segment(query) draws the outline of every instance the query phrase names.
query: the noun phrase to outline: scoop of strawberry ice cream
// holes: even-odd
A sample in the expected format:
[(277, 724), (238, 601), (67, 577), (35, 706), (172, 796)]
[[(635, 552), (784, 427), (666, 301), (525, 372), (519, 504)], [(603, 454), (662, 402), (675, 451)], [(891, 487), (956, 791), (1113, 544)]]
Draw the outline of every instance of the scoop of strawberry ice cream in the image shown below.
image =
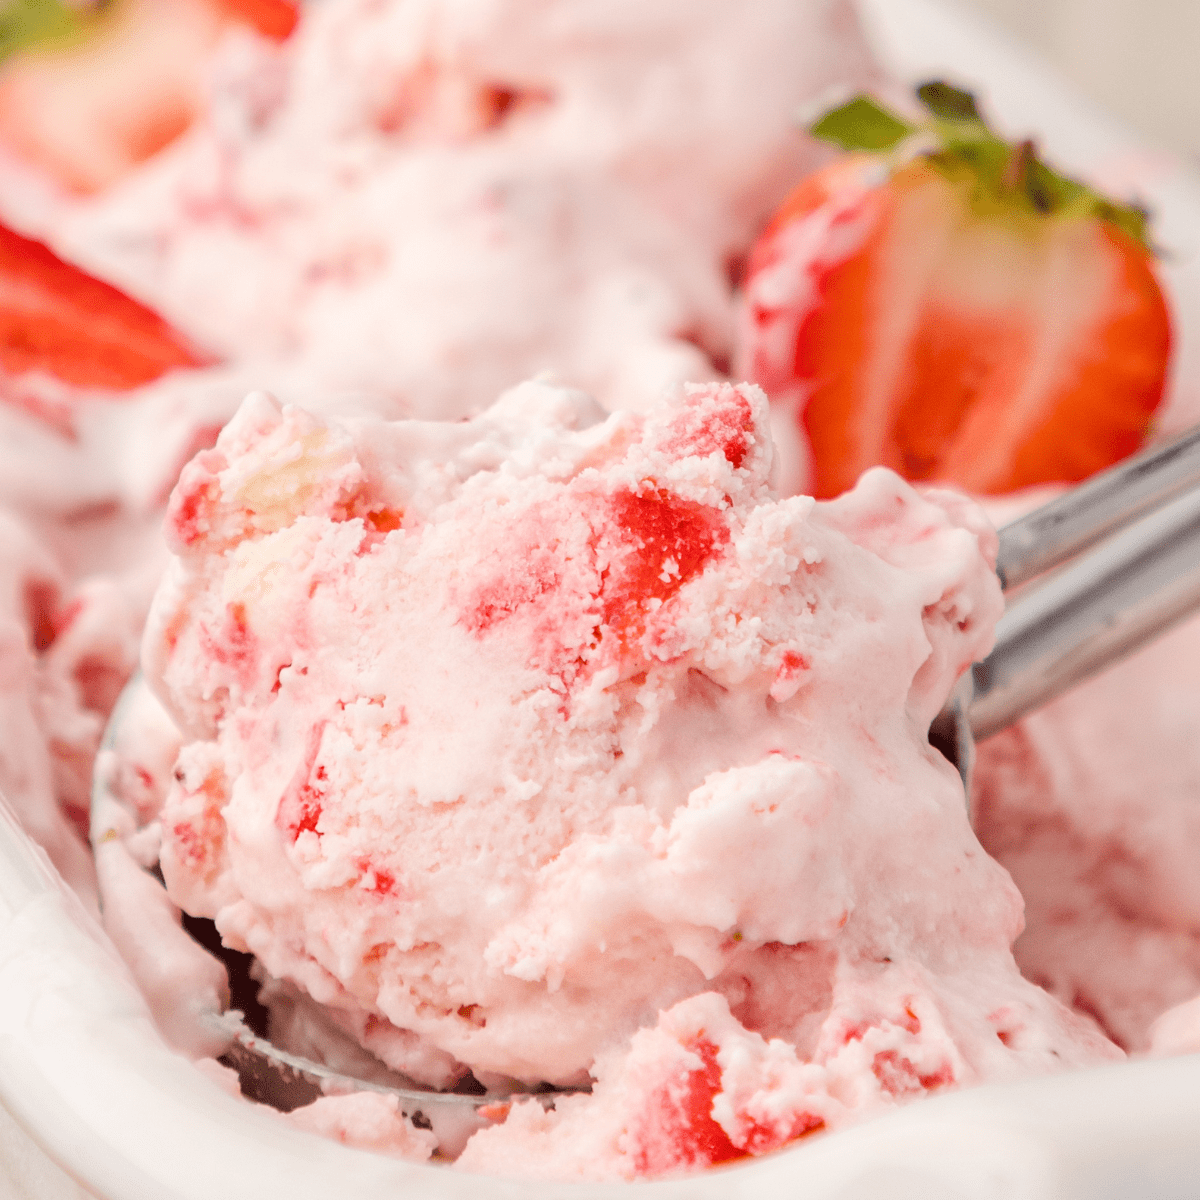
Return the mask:
[[(325, 422), (252, 395), (215, 445), (184, 469), (165, 527), (175, 558), (152, 608), (142, 660), (185, 738), (161, 817), (163, 873), (172, 898), (327, 1008), (333, 1020), (391, 1066), (442, 1086), (464, 1072), (569, 1085), (599, 1071), (595, 1105), (610, 1091), (668, 1094), (696, 1060), (729, 1111), (721, 1122), (737, 1154), (769, 1147), (874, 1106), (948, 1085), (1112, 1056), (1116, 1048), (1019, 976), (1008, 949), (1022, 918), (1017, 890), (974, 841), (955, 771), (926, 743), (927, 726), (965, 665), (986, 653), (1002, 602), (990, 562), (995, 537), (975, 508), (954, 495), (921, 496), (884, 470), (833, 503), (773, 496), (764, 397), (755, 387), (688, 386), (647, 414), (604, 415), (584, 395), (530, 382), (467, 423)], [(772, 1090), (766, 1064), (789, 1080), (770, 1134), (753, 1134), (745, 1098)], [(660, 1173), (699, 1158), (628, 1154), (606, 1173)], [(642, 1065), (633, 1084), (621, 1063), (635, 1034)], [(750, 1054), (736, 1097), (721, 1073)], [(711, 1054), (691, 1029), (702, 1010), (710, 1032)]]

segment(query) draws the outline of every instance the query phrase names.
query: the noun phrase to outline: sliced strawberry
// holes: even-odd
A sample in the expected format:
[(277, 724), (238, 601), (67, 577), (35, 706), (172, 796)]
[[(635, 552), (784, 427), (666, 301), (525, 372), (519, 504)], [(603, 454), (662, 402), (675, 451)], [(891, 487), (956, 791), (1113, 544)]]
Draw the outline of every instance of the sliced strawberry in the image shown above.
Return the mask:
[(990, 134), (970, 103), (960, 121), (939, 120), (940, 148), (911, 159), (882, 177), (879, 161), (860, 155), (839, 161), (800, 186), (762, 237), (749, 262), (743, 367), (802, 428), (811, 447), (813, 494), (829, 497), (848, 489), (866, 467), (883, 463), (913, 480), (951, 482), (977, 493), (998, 493), (1038, 483), (1078, 481), (1138, 448), (1163, 394), (1170, 344), (1169, 318), (1137, 212), (1117, 207), (1051, 172), (1023, 145), (1012, 148)]
[(218, 6), (223, 8), (239, 21), (251, 27), (264, 36), (277, 41), (286, 40), (294, 30), (299, 20), (300, 10), (295, 0), (217, 0)]
[(279, 42), (289, 36), (297, 24), (300, 9), (293, 0), (131, 0), (74, 7), (59, 0), (14, 0), (8, 28), (0, 21), (0, 54), (7, 44), (19, 49), (37, 41), (36, 53), (19, 54), (4, 63), (0, 78), (0, 138), (17, 154), (46, 171), (68, 189), (83, 192), (100, 191), (184, 133), (204, 108), (208, 65), (218, 39), (235, 21)]
[(112, 286), (90, 276), (56, 256), (48, 247), (0, 225), (0, 367), (12, 375), (39, 368), (72, 385), (123, 390), (151, 381), (171, 368), (200, 366), (204, 361), (161, 317)]

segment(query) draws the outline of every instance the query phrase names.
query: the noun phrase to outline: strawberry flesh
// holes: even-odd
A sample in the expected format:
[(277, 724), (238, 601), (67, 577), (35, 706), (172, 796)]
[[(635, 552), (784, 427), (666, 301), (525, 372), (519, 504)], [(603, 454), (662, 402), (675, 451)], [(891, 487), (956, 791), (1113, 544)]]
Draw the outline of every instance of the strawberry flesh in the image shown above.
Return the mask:
[(41, 369), (72, 385), (123, 391), (150, 382), (172, 368), (201, 366), (205, 360), (157, 314), (112, 286), (89, 275), (55, 255), (50, 248), (0, 224), (0, 368), (12, 375)]
[(235, 19), (249, 26), (265, 37), (278, 41), (286, 40), (294, 30), (299, 20), (299, 5), (293, 0), (218, 0), (218, 6), (226, 11)]
[(821, 498), (843, 493), (868, 466), (886, 464), (913, 481), (951, 483), (980, 494), (1000, 493), (1036, 484), (1078, 481), (1135, 451), (1144, 439), (1164, 390), (1171, 340), (1167, 308), (1147, 248), (1119, 223), (1085, 209), (1072, 192), (1056, 212), (1040, 213), (1035, 205), (980, 202), (978, 186), (965, 172), (946, 171), (930, 156), (913, 159), (885, 178), (877, 160), (861, 155), (843, 158), (800, 185), (755, 247), (747, 274), (743, 369), (766, 389), (784, 419), (799, 423), (812, 450), (810, 489)]

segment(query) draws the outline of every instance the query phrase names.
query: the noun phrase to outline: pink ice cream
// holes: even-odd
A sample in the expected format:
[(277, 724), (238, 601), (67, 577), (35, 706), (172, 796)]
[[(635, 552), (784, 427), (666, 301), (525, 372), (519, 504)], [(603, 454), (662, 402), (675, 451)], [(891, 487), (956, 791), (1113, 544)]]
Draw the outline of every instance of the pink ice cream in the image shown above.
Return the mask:
[[(1069, 1006), (1092, 1017), (1116, 1043), (1132, 1053), (1177, 1053), (1200, 1048), (1200, 1026), (1188, 1032), (1200, 999), (1200, 899), (1194, 869), (1200, 838), (1200, 818), (1194, 801), (1200, 773), (1200, 744), (1196, 737), (1197, 673), (1200, 669), (1200, 620), (1194, 618), (977, 746), (973, 794), (976, 830), (985, 849), (1010, 871), (1025, 900), (1025, 928), (1013, 949), (1023, 973)], [(998, 526), (1057, 495), (1059, 488), (1047, 487), (988, 501), (989, 514)]]
[(477, 0), (471, 3), (332, 0), (309, 8), (296, 35), (283, 47), (242, 33), (217, 53), (208, 111), (185, 139), (97, 198), (67, 197), (6, 158), (0, 163), (0, 218), (145, 301), (216, 360), (209, 369), (171, 372), (146, 387), (122, 393), (69, 386), (40, 371), (0, 378), (0, 499), (48, 550), (71, 637), (52, 652), (70, 702), (42, 708), (57, 730), (40, 741), (62, 781), (53, 802), (77, 820), (86, 809), (89, 766), (115, 688), (131, 670), (149, 588), (163, 560), (156, 527), (182, 465), (212, 441), (246, 394), (259, 387), (329, 415), (458, 417), (484, 407), (502, 389), (543, 368), (626, 403), (651, 398), (665, 381), (718, 377), (729, 357), (734, 275), (759, 223), (819, 152), (797, 125), (796, 109), (832, 84), (861, 87), (875, 71), (848, 0), (771, 0), (751, 11), (723, 0), (661, 4)]
[(48, 667), (45, 652), (54, 638), (54, 617), (65, 581), (55, 561), (15, 515), (0, 508), (0, 729), (0, 795), (5, 795), (20, 820), (45, 849), (61, 873), (84, 892), (94, 888), (91, 866), (79, 827), (73, 826), (66, 799), (81, 800), (70, 786), (72, 771), (99, 735), (99, 720), (83, 711), (69, 679)]
[[(458, 1160), (472, 1171), (623, 1178), (674, 1172), (769, 1149), (948, 1087), (1100, 1061), (1117, 1053), (1090, 1021), (1131, 1052), (1200, 1050), (1200, 916), (1194, 881), (1194, 627), (980, 748), (979, 836), (1025, 894), (1026, 930), (1020, 937), (1021, 897), (969, 831), (951, 772), (926, 748), (923, 731), (961, 666), (985, 652), (998, 607), (985, 529), (970, 506), (874, 475), (836, 504), (774, 498), (756, 396), (709, 386), (654, 407), (663, 384), (721, 377), (731, 356), (733, 280), (753, 233), (814, 158), (795, 112), (830, 83), (857, 90), (874, 70), (846, 3), (744, 4), (322, 1), (285, 48), (244, 38), (224, 48), (209, 114), (183, 142), (99, 200), (26, 203), (0, 178), (5, 216), (154, 306), (224, 361), (121, 396), (80, 392), (36, 375), (0, 384), (0, 637), (0, 787), (66, 875), (87, 894), (93, 869), (79, 843), (91, 758), (116, 689), (129, 672), (161, 550), (149, 534), (183, 463), (212, 441), (248, 390), (265, 386), (315, 416), (255, 399), (187, 473), (172, 508), (173, 570), (156, 606), (147, 665), (188, 740), (162, 817), (178, 732), (160, 727), (122, 783), (139, 822), (96, 847), (107, 924), (176, 1046), (206, 1055), (187, 1006), (223, 999), (223, 972), (182, 936), (171, 901), (143, 869), (161, 857), (173, 897), (264, 963), (277, 1041), (329, 1056), (339, 1035), (439, 1087), (471, 1070), (498, 1092), (519, 1082), (594, 1083), (590, 1094), (503, 1109)], [(293, 1119), (312, 1131), (420, 1159), (431, 1146), (384, 1098), (328, 1098)], [(576, 393), (530, 384), (483, 412), (500, 389), (544, 369), (628, 412), (611, 419)], [(378, 417), (479, 415), (466, 424), (382, 423)]]
[(469, 1142), (461, 1163), (476, 1170), (617, 1178), (666, 1173), (765, 1150), (935, 1090), (1120, 1057), (1108, 1039), (1019, 975), (1009, 948), (1021, 925), (1021, 896), (971, 833), (956, 773), (926, 743), (926, 728), (965, 665), (985, 655), (1002, 602), (990, 562), (995, 536), (972, 505), (947, 493), (922, 496), (882, 469), (832, 503), (774, 497), (764, 397), (754, 387), (688, 386), (646, 414), (605, 414), (582, 394), (531, 382), (467, 423), (325, 421), (251, 396), (216, 444), (186, 467), (169, 509), (166, 534), (175, 558), (151, 609), (143, 664), (185, 738), (160, 819), (162, 871), (174, 902), (214, 921), (229, 945), (252, 951), (279, 988), (306, 993), (335, 1025), (392, 1067), (442, 1088), (470, 1069), (487, 1082), (597, 1083), (591, 1095), (560, 1100), (552, 1114), (529, 1102)]
[[(162, 566), (163, 552), (157, 546), (147, 554), (143, 528), (116, 529), (123, 523), (109, 512), (77, 513), (72, 519), (0, 505), (0, 791), (28, 833), (41, 845), (61, 874), (90, 905), (95, 903), (95, 874), (86, 841), (93, 760), (113, 702), (136, 667), (145, 614)], [(20, 446), (6, 449), (19, 458)]]
[[(248, 392), (258, 388), (327, 414), (455, 418), (481, 410), (503, 389), (546, 369), (608, 401), (650, 403), (665, 383), (721, 376), (732, 354), (733, 292), (739, 265), (763, 220), (823, 152), (804, 134), (796, 112), (830, 87), (862, 88), (877, 74), (849, 0), (765, 0), (751, 8), (725, 0), (675, 0), (650, 6), (631, 0), (455, 0), (326, 0), (307, 7), (297, 33), (283, 46), (246, 34), (232, 35), (216, 55), (208, 109), (186, 137), (97, 198), (57, 197), (45, 182), (0, 160), (0, 218), (146, 303), (216, 361), (207, 370), (175, 371), (136, 391), (118, 394), (68, 387), (40, 372), (0, 380), (0, 502), (71, 525), (81, 513), (117, 513), (127, 525), (156, 517), (186, 460), (211, 442)], [(117, 544), (107, 567), (130, 562)]]
[[(1092, 1015), (1115, 1041), (1131, 1051), (1168, 1048), (1176, 1037), (1152, 1037), (1152, 1026), (1164, 1011), (1200, 995), (1200, 898), (1196, 870), (1200, 815), (1196, 802), (1200, 771), (1196, 732), (1196, 680), (1200, 665), (1200, 625), (1193, 621), (980, 746), (974, 787), (979, 833), (986, 848), (1010, 870), (1026, 901), (1026, 929), (1015, 949), (1023, 972), (1068, 1004)], [(1200, 1050), (1200, 1025), (1191, 1039)]]
[[(217, 62), (210, 112), (181, 142), (100, 199), (70, 205), (40, 226), (64, 255), (126, 288), (228, 364), (255, 363), (261, 385), (311, 406), (348, 393), (383, 398), (393, 415), (454, 417), (481, 410), (504, 388), (548, 368), (607, 402), (650, 404), (665, 383), (720, 376), (732, 354), (732, 280), (758, 229), (792, 184), (824, 153), (804, 133), (797, 111), (831, 86), (856, 89), (876, 76), (849, 0), (767, 0), (749, 7), (724, 0), (575, 0), (392, 1), (333, 0), (307, 9), (296, 35), (282, 46), (252, 38), (232, 39)], [(232, 388), (227, 416), (245, 392)]]

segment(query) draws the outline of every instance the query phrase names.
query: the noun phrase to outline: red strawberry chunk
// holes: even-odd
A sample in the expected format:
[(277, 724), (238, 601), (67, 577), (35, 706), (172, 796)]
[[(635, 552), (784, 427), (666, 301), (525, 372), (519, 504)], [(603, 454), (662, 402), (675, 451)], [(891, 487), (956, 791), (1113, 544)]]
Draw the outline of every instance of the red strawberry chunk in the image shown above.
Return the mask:
[(264, 36), (277, 41), (287, 40), (298, 24), (300, 13), (299, 5), (293, 0), (218, 0), (218, 7), (225, 9), (233, 18), (251, 27)]
[(276, 826), (287, 835), (289, 842), (293, 843), (305, 832), (317, 833), (327, 786), (325, 768), (317, 763), (326, 722), (320, 721), (310, 729), (303, 759), (280, 799), (275, 818)]
[(634, 1163), (639, 1175), (659, 1175), (681, 1167), (699, 1168), (745, 1157), (746, 1152), (738, 1149), (712, 1115), (713, 1098), (721, 1089), (721, 1069), (717, 1061), (717, 1046), (701, 1037), (688, 1047), (702, 1060), (698, 1068), (667, 1081), (651, 1099), (644, 1121), (638, 1123)]
[(606, 578), (603, 593), (603, 621), (612, 629), (638, 632), (647, 600), (665, 601), (699, 573), (728, 540), (729, 530), (716, 509), (685, 499), (663, 488), (638, 492), (626, 491), (613, 496), (610, 502), (611, 527), (620, 531), (624, 544)]
[(162, 318), (122, 292), (59, 258), (49, 247), (0, 225), (0, 367), (13, 375), (38, 368), (74, 385), (123, 391), (151, 381), (171, 368), (200, 366), (203, 360)]

